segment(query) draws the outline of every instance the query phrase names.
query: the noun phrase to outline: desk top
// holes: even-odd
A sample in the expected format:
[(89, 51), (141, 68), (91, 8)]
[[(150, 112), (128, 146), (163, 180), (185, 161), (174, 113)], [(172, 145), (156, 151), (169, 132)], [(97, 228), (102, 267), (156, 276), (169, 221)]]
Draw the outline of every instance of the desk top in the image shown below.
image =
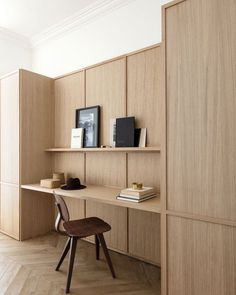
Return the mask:
[(159, 196), (155, 198), (144, 201), (139, 203), (117, 200), (115, 196), (119, 195), (121, 189), (107, 186), (87, 185), (87, 189), (77, 190), (63, 190), (59, 188), (54, 189), (50, 189), (42, 187), (38, 184), (30, 184), (28, 185), (21, 185), (21, 188), (30, 190), (52, 194), (54, 192), (59, 195), (67, 197), (96, 201), (108, 204), (125, 207), (130, 208), (158, 213), (162, 212), (161, 211), (161, 204)]

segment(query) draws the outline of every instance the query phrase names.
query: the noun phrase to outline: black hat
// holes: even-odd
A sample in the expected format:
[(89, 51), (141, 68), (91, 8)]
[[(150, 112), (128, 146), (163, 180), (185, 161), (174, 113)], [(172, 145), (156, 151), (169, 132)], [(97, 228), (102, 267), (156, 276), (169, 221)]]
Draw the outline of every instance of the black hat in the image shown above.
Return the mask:
[(74, 190), (86, 188), (86, 186), (80, 184), (80, 179), (78, 178), (69, 178), (66, 183), (66, 185), (62, 186), (61, 189), (68, 190)]

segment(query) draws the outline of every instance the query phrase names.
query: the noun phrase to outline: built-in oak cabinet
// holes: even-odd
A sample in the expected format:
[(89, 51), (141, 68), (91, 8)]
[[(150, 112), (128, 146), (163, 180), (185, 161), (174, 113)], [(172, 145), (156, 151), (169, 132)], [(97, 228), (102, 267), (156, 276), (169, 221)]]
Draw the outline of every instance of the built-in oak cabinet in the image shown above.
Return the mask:
[[(150, 48), (111, 60), (62, 77), (52, 79), (27, 71), (21, 70), (1, 79), (1, 219), (1, 230), (13, 237), (19, 239), (25, 239), (45, 233), (53, 228), (54, 215), (55, 211), (52, 196), (45, 193), (24, 190), (19, 187), (23, 184), (39, 183), (40, 179), (51, 177), (53, 171), (64, 172), (66, 177), (79, 177), (82, 183), (111, 186), (121, 189), (130, 185), (135, 181), (142, 182), (146, 185), (160, 188), (160, 155), (161, 135), (162, 80), (163, 70), (161, 66), (162, 52), (159, 44)], [(109, 248), (160, 265), (160, 214), (130, 209), (125, 206), (117, 206), (86, 200), (81, 200), (65, 197), (66, 202), (72, 219), (94, 216), (98, 216), (111, 224), (112, 230), (105, 234), (107, 243)], [(109, 145), (110, 118), (135, 116), (137, 120), (137, 127), (147, 127), (148, 135), (147, 145), (152, 150), (147, 153), (144, 149), (130, 151), (126, 150), (121, 150), (114, 152), (86, 151), (79, 153), (65, 150), (70, 146), (70, 136), (71, 128), (75, 127), (75, 109), (95, 105), (101, 105), (101, 144)], [(56, 149), (51, 154), (45, 150), (53, 148), (66, 148), (61, 153)]]
[(133, 209), (129, 209), (128, 216), (129, 221), (128, 226), (128, 237), (129, 253), (134, 256), (156, 264), (160, 265), (161, 258), (160, 241), (160, 214), (139, 210)]
[(163, 271), (162, 275), (163, 281), (163, 295), (232, 295), (236, 293), (236, 161), (236, 89), (235, 85), (236, 77), (236, 1), (204, 0), (180, 0), (167, 4), (163, 10), (166, 74), (166, 123), (167, 147), (166, 180), (167, 188), (166, 197), (167, 217), (163, 224), (167, 224), (167, 229), (162, 231), (168, 235), (162, 245), (167, 245), (166, 257), (163, 251)]
[(19, 187), (19, 114), (19, 71), (1, 80), (0, 90), (1, 88), (1, 99), (0, 103), (1, 117), (0, 121), (1, 131), (1, 158), (0, 156), (1, 164), (1, 208), (0, 210), (1, 230), (15, 238), (19, 239)]
[[(0, 129), (1, 149), (0, 153), (1, 171), (0, 181), (1, 183), (1, 189), (0, 230), (5, 233), (17, 239), (22, 239), (33, 236), (40, 233), (40, 227), (44, 231), (52, 228), (52, 222), (50, 226), (40, 214), (43, 211), (48, 212), (46, 208), (53, 208), (51, 199), (45, 202), (43, 207), (36, 205), (37, 203), (32, 192), (31, 197), (26, 199), (27, 192), (21, 191), (20, 185), (24, 183), (33, 182), (42, 177), (48, 177), (51, 170), (51, 162), (50, 157), (42, 151), (51, 144), (53, 128), (52, 114), (53, 102), (52, 96), (53, 92), (53, 80), (28, 71), (20, 70), (0, 79), (0, 110), (1, 114), (0, 118)], [(35, 220), (37, 220), (37, 230), (34, 229)]]
[[(137, 127), (147, 127), (147, 146), (152, 147), (161, 145), (161, 124), (163, 101), (163, 82), (162, 52), (161, 47), (158, 45), (151, 48), (90, 67), (82, 71), (61, 77), (55, 79), (55, 123), (54, 146), (63, 148), (70, 147), (70, 134), (68, 130), (75, 126), (75, 109), (97, 105), (101, 105), (101, 144), (109, 146), (109, 127), (111, 118), (130, 116), (135, 116), (137, 120)], [(123, 188), (135, 181), (143, 182), (144, 184), (160, 188), (160, 153), (144, 153), (140, 152), (134, 153), (118, 152), (114, 153), (108, 152), (86, 152), (86, 154), (69, 152), (59, 152), (55, 150), (52, 155), (54, 170), (65, 172), (67, 176), (79, 177), (81, 181), (90, 184), (113, 186)], [(85, 200), (85, 216), (98, 216), (111, 224), (112, 230), (105, 234), (108, 247), (117, 251), (131, 255), (156, 264), (160, 265), (160, 218), (159, 214), (137, 210), (130, 210), (125, 207), (116, 206)], [(78, 200), (72, 201), (76, 207), (80, 206)], [(69, 210), (74, 217), (73, 206)], [(93, 241), (93, 237), (87, 239)]]
[(19, 74), (18, 72), (5, 78), (1, 80), (1, 101), (0, 105), (1, 113), (1, 117), (0, 121), (1, 125), (1, 182), (13, 184), (18, 185), (19, 183)]

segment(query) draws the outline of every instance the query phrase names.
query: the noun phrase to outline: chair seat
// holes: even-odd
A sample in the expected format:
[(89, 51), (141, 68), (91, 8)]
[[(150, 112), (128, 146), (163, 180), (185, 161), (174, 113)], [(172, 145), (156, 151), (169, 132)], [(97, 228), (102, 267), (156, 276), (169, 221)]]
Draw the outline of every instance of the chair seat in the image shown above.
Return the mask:
[(108, 231), (112, 229), (111, 228), (110, 225), (105, 222), (101, 219), (96, 217), (90, 217), (88, 218), (81, 219), (77, 220), (74, 220), (68, 221), (63, 224), (65, 230), (68, 235), (72, 237), (84, 238), (89, 236), (103, 233)]

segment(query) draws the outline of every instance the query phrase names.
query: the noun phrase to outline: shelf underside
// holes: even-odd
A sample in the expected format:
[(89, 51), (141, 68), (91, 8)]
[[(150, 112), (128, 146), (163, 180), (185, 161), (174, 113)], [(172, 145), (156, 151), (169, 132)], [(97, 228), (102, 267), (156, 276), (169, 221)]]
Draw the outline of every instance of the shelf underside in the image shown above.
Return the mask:
[(143, 147), (145, 148), (137, 147), (118, 147), (116, 148), (82, 148), (78, 149), (70, 148), (49, 148), (44, 151), (48, 152), (89, 152), (160, 152), (160, 147)]

